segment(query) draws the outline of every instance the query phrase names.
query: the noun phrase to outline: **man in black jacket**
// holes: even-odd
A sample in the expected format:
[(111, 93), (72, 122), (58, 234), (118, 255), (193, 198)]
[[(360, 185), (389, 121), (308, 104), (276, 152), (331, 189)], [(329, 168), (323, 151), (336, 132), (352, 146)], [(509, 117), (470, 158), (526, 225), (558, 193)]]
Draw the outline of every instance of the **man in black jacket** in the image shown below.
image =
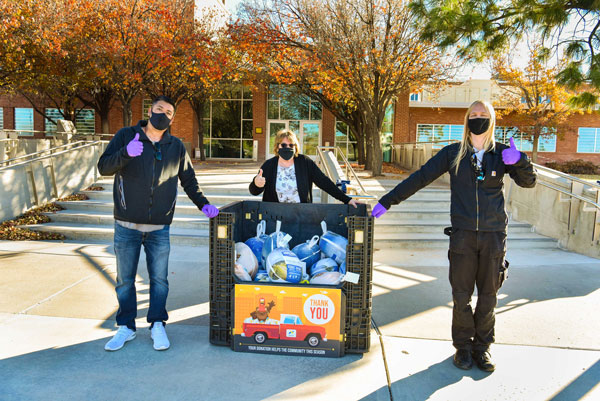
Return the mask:
[(178, 179), (191, 201), (210, 219), (218, 214), (218, 209), (210, 204), (200, 189), (190, 159), (182, 142), (168, 132), (175, 113), (175, 103), (167, 96), (158, 96), (153, 102), (148, 114), (149, 120), (139, 122), (136, 126), (126, 127), (118, 131), (99, 160), (98, 167), (101, 175), (115, 175), (113, 191), (115, 224), (114, 245), (117, 263), (117, 281), (116, 290), (119, 306), (116, 318), (119, 329), (112, 339), (104, 346), (107, 351), (115, 351), (122, 348), (125, 343), (135, 338), (137, 307), (135, 281), (141, 246), (145, 249), (150, 283), (150, 300), (147, 320), (151, 325), (151, 333), (155, 350), (167, 350), (170, 345), (164, 326), (167, 319), (166, 302), (168, 291), (168, 259), (170, 250), (169, 229), (175, 209)]

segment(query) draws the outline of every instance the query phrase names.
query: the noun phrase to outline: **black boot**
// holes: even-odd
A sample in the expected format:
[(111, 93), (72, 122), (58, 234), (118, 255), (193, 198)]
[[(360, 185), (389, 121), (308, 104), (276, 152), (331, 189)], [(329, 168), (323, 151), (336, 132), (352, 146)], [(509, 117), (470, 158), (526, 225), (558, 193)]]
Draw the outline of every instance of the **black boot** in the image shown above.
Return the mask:
[(470, 351), (463, 349), (458, 349), (454, 356), (453, 362), (455, 366), (461, 369), (466, 370), (472, 369), (473, 362)]
[(491, 355), (489, 351), (472, 351), (472, 357), (479, 369), (488, 372), (493, 372), (495, 369), (495, 365), (491, 359)]

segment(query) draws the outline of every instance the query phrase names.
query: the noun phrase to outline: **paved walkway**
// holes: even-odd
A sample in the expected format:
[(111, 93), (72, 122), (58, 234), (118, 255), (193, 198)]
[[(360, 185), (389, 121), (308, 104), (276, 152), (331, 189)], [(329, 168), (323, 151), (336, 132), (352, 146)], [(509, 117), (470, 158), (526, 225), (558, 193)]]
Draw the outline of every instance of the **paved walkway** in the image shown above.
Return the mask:
[(0, 242), (0, 366), (0, 400), (257, 400), (261, 399), (360, 400), (600, 400), (600, 260), (558, 250), (509, 249), (510, 275), (499, 295), (496, 340), (491, 352), (498, 366), (496, 372), (462, 371), (452, 365), (453, 350), (450, 339), (451, 298), (447, 275), (446, 250), (409, 251), (383, 248), (374, 254), (373, 317), (377, 329), (372, 330), (370, 353), (334, 359), (237, 353), (225, 347), (211, 346), (208, 341), (208, 247), (172, 246), (170, 263), (169, 323), (167, 329), (173, 347), (165, 352), (154, 352), (145, 320), (148, 304), (148, 281), (143, 253), (138, 278), (139, 336), (118, 352), (108, 353), (102, 348), (114, 329), (117, 304), (114, 292), (115, 261), (111, 243), (51, 242)]
[(412, 400), (555, 400), (600, 399), (600, 321), (597, 309), (600, 304), (600, 261), (558, 250), (543, 254), (510, 253), (512, 272), (500, 295), (496, 344), (492, 350), (499, 367), (493, 374), (455, 369), (451, 361), (453, 350), (449, 337), (451, 312), (449, 288), (443, 252), (412, 253), (386, 250), (375, 253), (373, 316), (382, 336), (373, 330), (370, 353), (334, 359), (236, 353), (227, 348), (208, 344), (208, 250), (203, 247), (172, 247), (168, 331), (173, 346), (166, 352), (154, 352), (144, 317), (148, 303), (148, 284), (146, 270), (141, 267), (138, 285), (140, 316), (138, 338), (116, 353), (105, 352), (102, 347), (112, 333), (117, 305), (114, 294), (115, 262), (110, 244), (34, 242), (0, 242), (0, 311), (2, 400), (46, 400), (167, 399), (172, 400), (343, 399)]

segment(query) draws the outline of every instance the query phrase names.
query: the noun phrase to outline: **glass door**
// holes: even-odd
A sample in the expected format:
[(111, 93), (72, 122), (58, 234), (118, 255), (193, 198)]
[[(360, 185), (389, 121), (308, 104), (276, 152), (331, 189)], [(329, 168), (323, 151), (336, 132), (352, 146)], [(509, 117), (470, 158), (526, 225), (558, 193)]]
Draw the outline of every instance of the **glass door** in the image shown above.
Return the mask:
[(266, 150), (266, 157), (270, 158), (274, 156), (274, 143), (277, 132), (282, 129), (289, 129), (296, 134), (297, 137), (300, 144), (299, 152), (304, 154), (314, 159), (317, 153), (317, 148), (320, 144), (320, 122), (310, 121), (300, 121), (296, 120), (284, 121), (277, 121), (269, 120), (269, 136), (268, 147)]
[(316, 158), (317, 152), (317, 148), (320, 144), (320, 123), (316, 122), (301, 122), (300, 126), (301, 126), (299, 141), (300, 141), (302, 153), (312, 158)]
[(269, 140), (267, 143), (266, 156), (267, 160), (275, 155), (274, 150), (274, 144), (276, 135), (279, 130), (288, 128), (288, 121), (274, 121), (270, 120), (268, 125), (269, 129)]

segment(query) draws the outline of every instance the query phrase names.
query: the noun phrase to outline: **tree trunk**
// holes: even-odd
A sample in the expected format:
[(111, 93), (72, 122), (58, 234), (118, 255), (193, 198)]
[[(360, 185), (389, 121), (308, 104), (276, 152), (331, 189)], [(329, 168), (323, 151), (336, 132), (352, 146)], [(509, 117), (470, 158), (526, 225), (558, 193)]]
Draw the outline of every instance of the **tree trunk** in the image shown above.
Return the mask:
[(101, 124), (102, 134), (107, 135), (111, 134), (110, 133), (109, 118), (109, 111), (107, 110), (99, 110), (98, 112), (100, 116), (101, 122)]
[(193, 99), (189, 100), (195, 115), (198, 127), (197, 135), (198, 137), (198, 146), (200, 150), (200, 160), (205, 162), (206, 158), (204, 143), (204, 120), (203, 116), (207, 101), (205, 100)]
[(364, 134), (362, 135), (357, 135), (357, 154), (358, 164), (363, 165), (365, 165), (366, 158), (365, 157), (365, 147)]
[(130, 99), (128, 100), (121, 100), (122, 105), (122, 109), (123, 127), (127, 127), (132, 125), (132, 114), (131, 105), (131, 101)]
[(537, 163), (537, 159), (538, 147), (539, 139), (540, 135), (538, 133), (534, 133), (533, 136), (532, 156), (532, 161), (533, 163)]
[(371, 153), (371, 161), (372, 165), (371, 170), (373, 176), (381, 176), (382, 174), (383, 152), (382, 154), (381, 138), (379, 134), (379, 129), (376, 127), (370, 127), (371, 144), (372, 148)]

